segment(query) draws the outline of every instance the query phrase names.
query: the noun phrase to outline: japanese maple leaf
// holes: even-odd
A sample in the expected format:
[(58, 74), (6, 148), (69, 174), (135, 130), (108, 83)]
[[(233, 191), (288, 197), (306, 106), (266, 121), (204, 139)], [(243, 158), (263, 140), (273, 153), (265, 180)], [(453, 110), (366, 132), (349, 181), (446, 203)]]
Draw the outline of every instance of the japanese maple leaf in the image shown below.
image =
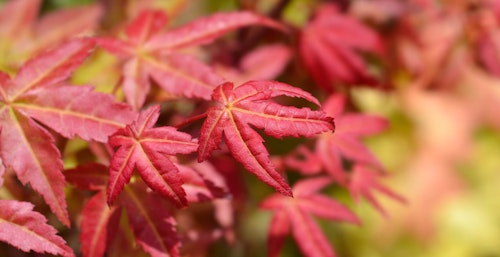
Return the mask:
[(273, 187), (279, 192), (285, 195), (292, 196), (291, 189), (284, 179), (275, 169), (269, 158), (269, 154), (263, 143), (263, 139), (251, 126), (262, 129), (266, 134), (278, 138), (285, 136), (303, 136), (310, 137), (316, 134), (334, 130), (333, 119), (320, 110), (315, 111), (308, 108), (299, 108), (288, 106), (283, 106), (269, 99), (279, 96), (300, 97), (318, 105), (320, 104), (311, 94), (287, 84), (271, 81), (249, 81), (237, 87), (233, 83), (227, 82), (217, 87), (212, 94), (214, 105), (207, 110), (207, 117), (202, 126), (199, 142), (198, 155), (198, 161), (203, 161), (210, 155), (213, 150), (217, 149), (224, 134), (225, 142), (234, 158), (240, 162), (249, 171), (253, 173), (261, 180)]
[(129, 222), (136, 241), (143, 249), (153, 257), (178, 257), (179, 253), (180, 241), (177, 235), (176, 222), (174, 218), (169, 212), (162, 201), (162, 197), (154, 192), (148, 192), (143, 184), (137, 182), (125, 186), (124, 192), (120, 198), (120, 203), (126, 209)]
[(113, 238), (117, 230), (119, 224), (121, 212), (121, 206), (108, 206), (106, 200), (106, 193), (103, 189), (93, 196), (85, 205), (82, 211), (80, 242), (81, 242), (81, 249), (83, 257), (103, 257), (105, 252), (106, 247)]
[[(317, 173), (321, 170), (318, 164), (322, 167), (339, 183), (345, 185), (347, 176), (342, 163), (343, 159), (349, 160), (355, 163), (362, 163), (376, 168), (380, 170), (384, 170), (383, 166), (371, 152), (362, 142), (362, 137), (373, 135), (382, 131), (387, 128), (388, 124), (386, 120), (380, 117), (365, 114), (351, 113), (344, 113), (345, 99), (342, 95), (333, 95), (328, 98), (323, 107), (326, 113), (335, 118), (336, 129), (334, 134), (322, 134), (317, 140), (314, 153), (308, 153), (308, 149), (301, 147), (299, 154), (302, 158), (298, 159), (295, 157), (285, 162), (290, 166), (296, 168), (307, 173), (316, 173), (310, 169), (314, 168)], [(316, 165), (311, 165), (311, 163), (316, 163)]]
[(300, 38), (299, 45), (300, 54), (308, 71), (317, 84), (327, 91), (332, 91), (338, 83), (357, 84), (375, 85), (379, 82), (368, 72), (368, 68), (358, 51), (380, 54), (381, 50), (380, 40), (376, 32), (372, 30), (355, 19), (348, 15), (340, 13), (337, 7), (333, 5), (324, 5), (320, 7), (312, 21), (303, 28)]
[(12, 200), (0, 200), (0, 241), (5, 242), (25, 252), (34, 251), (38, 253), (47, 253), (69, 257), (75, 256), (72, 249), (66, 245), (65, 241), (61, 237), (56, 234), (57, 230), (53, 227), (47, 224), (47, 220), (42, 214), (33, 211), (33, 205), (29, 203)]
[(166, 197), (179, 207), (186, 206), (187, 202), (185, 190), (182, 187), (183, 182), (179, 174), (178, 168), (174, 164), (166, 155), (186, 154), (196, 151), (198, 145), (195, 139), (192, 139), (190, 135), (179, 131), (172, 127), (161, 127), (153, 128), (159, 116), (160, 106), (153, 106), (141, 112), (135, 121), (128, 125), (123, 129), (119, 130), (109, 138), (109, 144), (117, 150), (111, 159), (110, 170), (110, 177), (108, 185), (108, 203), (112, 202), (122, 190), (125, 184), (128, 183), (135, 168), (149, 187)]
[(151, 78), (168, 93), (190, 97), (195, 97), (208, 100), (213, 89), (225, 80), (218, 75), (208, 66), (191, 55), (180, 53), (179, 49), (206, 44), (229, 31), (245, 26), (258, 24), (277, 27), (276, 23), (255, 14), (248, 12), (219, 13), (196, 20), (182, 27), (166, 31), (161, 31), (167, 22), (166, 14), (160, 11), (147, 10), (140, 13), (125, 29), (126, 39), (122, 40), (111, 38), (102, 38), (98, 40), (100, 45), (107, 50), (123, 58), (125, 62), (123, 66), (123, 89), (127, 100), (134, 108), (139, 109), (144, 103), (146, 96), (150, 90)]
[(282, 195), (276, 194), (264, 200), (261, 204), (261, 208), (274, 211), (269, 231), (268, 244), (268, 257), (278, 257), (286, 236), (291, 231), (296, 242), (304, 255), (309, 257), (324, 256), (336, 256), (327, 239), (321, 231), (320, 227), (316, 224), (311, 214), (334, 221), (345, 221), (357, 224), (360, 222), (356, 216), (344, 206), (329, 197), (320, 194), (317, 192), (332, 182), (331, 178), (325, 177), (317, 177), (298, 182), (293, 189), (294, 198), (290, 198)]
[(389, 197), (401, 203), (405, 203), (407, 201), (405, 199), (388, 188), (380, 183), (379, 180), (385, 174), (381, 173), (374, 169), (364, 165), (360, 164), (356, 164), (353, 168), (352, 173), (348, 187), (349, 191), (356, 201), (359, 201), (361, 197), (363, 197), (384, 216), (388, 216), (384, 209), (375, 197), (374, 194), (376, 191)]
[[(227, 80), (237, 84), (243, 83), (250, 80), (269, 80), (274, 79), (284, 70), (290, 59), (292, 54), (290, 49), (288, 46), (281, 44), (270, 44), (258, 48), (247, 54), (242, 58), (237, 68), (234, 68), (230, 66), (215, 65), (215, 68), (219, 74), (223, 75)], [(268, 57), (272, 56), (272, 58)]]
[(23, 184), (30, 183), (33, 189), (42, 195), (44, 199), (63, 224), (69, 225), (64, 192), (65, 180), (61, 172), (63, 166), (60, 152), (55, 146), (53, 136), (39, 122), (66, 137), (78, 136), (85, 140), (106, 141), (109, 135), (125, 125), (133, 116), (128, 106), (113, 102), (113, 98), (109, 95), (93, 92), (91, 88), (86, 86), (71, 86), (65, 81), (71, 74), (83, 61), (94, 47), (93, 41), (88, 39), (77, 39), (62, 45), (55, 49), (41, 54), (25, 63), (13, 79), (0, 71), (0, 155), (4, 166), (13, 169)]
[(0, 67), (17, 68), (17, 65), (23, 62), (28, 58), (38, 53), (43, 50), (54, 46), (61, 43), (66, 40), (83, 33), (92, 31), (97, 26), (102, 10), (98, 4), (77, 7), (60, 9), (42, 16), (38, 19), (42, 0), (11, 0), (4, 4), (0, 9), (0, 54), (2, 57), (0, 60)]

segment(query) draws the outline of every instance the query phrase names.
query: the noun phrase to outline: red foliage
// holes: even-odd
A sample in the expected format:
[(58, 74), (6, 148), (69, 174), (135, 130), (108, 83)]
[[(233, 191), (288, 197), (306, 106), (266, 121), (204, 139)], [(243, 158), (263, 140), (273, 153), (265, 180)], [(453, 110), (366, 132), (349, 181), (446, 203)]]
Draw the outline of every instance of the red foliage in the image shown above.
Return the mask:
[[(79, 237), (83, 257), (148, 255), (155, 256), (207, 256), (209, 247), (219, 240), (236, 242), (237, 229), (252, 197), (262, 193), (259, 182), (249, 188), (238, 164), (278, 192), (266, 198), (260, 206), (274, 212), (269, 231), (269, 256), (278, 256), (287, 234), (291, 233), (305, 256), (335, 256), (335, 251), (312, 216), (335, 221), (362, 223), (349, 209), (319, 190), (334, 183), (355, 199), (364, 198), (378, 211), (386, 213), (374, 196), (377, 192), (398, 201), (404, 201), (380, 180), (389, 173), (362, 140), (385, 130), (389, 126), (386, 118), (361, 113), (350, 96), (355, 85), (379, 86), (383, 83), (373, 71), (396, 75), (387, 81), (415, 76), (417, 87), (440, 81), (457, 82), (458, 67), (472, 67), (472, 63), (454, 65), (454, 60), (472, 60), (473, 52), (485, 69), (498, 74), (499, 62), (497, 56), (498, 12), (483, 7), (499, 5), (483, 2), (480, 22), (470, 26), (473, 51), (454, 51), (455, 40), (467, 34), (451, 23), (450, 35), (438, 35), (446, 45), (430, 40), (427, 34), (415, 28), (416, 20), (404, 17), (404, 7), (392, 12), (390, 19), (402, 22), (393, 28), (387, 41), (382, 41), (376, 22), (369, 26), (348, 10), (331, 5), (317, 5), (310, 20), (295, 30), (280, 15), (288, 1), (281, 1), (267, 14), (244, 11), (217, 13), (196, 19), (180, 27), (166, 29), (171, 20), (164, 10), (144, 9), (127, 24), (120, 15), (135, 5), (127, 1), (97, 1), (94, 5), (40, 12), (41, 0), (11, 0), (0, 7), (0, 137), (0, 196), (13, 198), (0, 201), (0, 240), (22, 251), (74, 257), (74, 252), (64, 241)], [(106, 78), (109, 74), (87, 70), (88, 66), (113, 70), (115, 63), (105, 63), (94, 50), (97, 45), (117, 57), (120, 67), (114, 77), (120, 77), (116, 102), (113, 95), (94, 91), (92, 86), (74, 84), (89, 77)], [(263, 140), (295, 136), (295, 150), (280, 151)], [(368, 62), (366, 57), (384, 58), (390, 55), (405, 65), (388, 64), (396, 70), (388, 72), (378, 63)], [(453, 20), (446, 14), (455, 12), (447, 9), (435, 16), (422, 14), (430, 20)], [(47, 217), (54, 215), (65, 227), (48, 224)], [(419, 10), (433, 8), (430, 1), (419, 1)], [(149, 99), (163, 99), (159, 94), (176, 96), (160, 104)], [(289, 185), (287, 172), (293, 169), (301, 172), (292, 176), (293, 188)], [(141, 1), (141, 6), (153, 6), (153, 1)], [(472, 101), (481, 101), (484, 95), (478, 93)], [(439, 72), (440, 64), (446, 64), (444, 75)], [(323, 172), (327, 176), (308, 178)], [(67, 230), (73, 222), (78, 229)], [(38, 193), (44, 201), (35, 200)], [(378, 1), (389, 5), (391, 0)]]
[(236, 87), (231, 83), (225, 83), (214, 89), (212, 99), (216, 104), (207, 111), (207, 117), (201, 128), (200, 143), (198, 150), (198, 161), (204, 161), (212, 151), (218, 148), (223, 135), (231, 153), (245, 168), (256, 175), (259, 179), (272, 186), (279, 192), (285, 195), (291, 196), (291, 189), (280, 174), (276, 171), (268, 156), (267, 150), (262, 143), (263, 139), (249, 125), (264, 129), (264, 133), (279, 138), (286, 136), (310, 136), (319, 133), (333, 130), (334, 126), (331, 118), (321, 111), (314, 111), (307, 108), (300, 108), (283, 106), (268, 100), (281, 95), (303, 98), (316, 104), (320, 103), (307, 92), (282, 83), (270, 81), (251, 81)]

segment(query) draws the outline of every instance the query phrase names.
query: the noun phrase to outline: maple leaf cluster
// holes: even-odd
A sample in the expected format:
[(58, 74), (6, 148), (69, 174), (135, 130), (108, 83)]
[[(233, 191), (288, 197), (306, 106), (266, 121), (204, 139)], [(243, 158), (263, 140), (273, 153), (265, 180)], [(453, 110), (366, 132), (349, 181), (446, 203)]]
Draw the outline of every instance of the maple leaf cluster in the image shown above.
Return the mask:
[[(355, 95), (364, 90), (388, 97), (400, 97), (410, 117), (427, 121), (435, 116), (420, 115), (420, 101), (441, 107), (440, 96), (467, 101), (471, 107), (461, 111), (469, 115), (466, 124), (456, 129), (468, 132), (481, 121), (497, 127), (500, 123), (491, 108), (499, 107), (491, 87), (479, 82), (482, 92), (460, 84), (500, 75), (499, 46), (500, 3), (493, 0), (476, 1), (472, 13), (465, 0), (455, 7), (436, 1), (359, 0), (345, 5), (311, 1), (303, 21), (294, 23), (286, 14), (291, 1), (278, 1), (270, 10), (261, 10), (258, 4), (242, 4), (240, 10), (212, 13), (196, 18), (182, 6), (159, 7), (159, 1), (96, 1), (86, 6), (46, 9), (40, 0), (10, 0), (0, 6), (0, 240), (11, 246), (0, 246), (20, 256), (25, 252), (67, 256), (210, 256), (210, 249), (220, 241), (230, 248), (239, 240), (237, 232), (247, 209), (272, 211), (267, 240), (267, 256), (280, 256), (290, 234), (303, 256), (336, 256), (335, 247), (316, 218), (361, 225), (363, 219), (338, 199), (335, 192), (347, 193), (356, 202), (363, 199), (382, 216), (390, 217), (390, 211), (378, 197), (404, 204), (407, 199), (382, 181), (391, 173), (364, 140), (387, 131), (390, 126), (389, 117), (366, 113)], [(433, 136), (423, 133), (421, 156), (435, 158), (449, 165), (458, 163), (461, 152), (443, 147)]]

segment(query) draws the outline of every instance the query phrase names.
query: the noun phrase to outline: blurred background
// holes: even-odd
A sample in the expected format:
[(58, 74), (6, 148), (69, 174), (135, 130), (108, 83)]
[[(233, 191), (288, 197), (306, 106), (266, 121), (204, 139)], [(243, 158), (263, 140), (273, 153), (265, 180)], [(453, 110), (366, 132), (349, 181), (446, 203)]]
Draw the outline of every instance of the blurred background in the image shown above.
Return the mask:
[[(212, 12), (245, 8), (267, 14), (275, 5), (282, 4), (281, 20), (300, 32), (311, 20), (318, 6), (329, 2), (337, 5), (341, 13), (359, 21), (379, 35), (383, 49), (375, 55), (366, 54), (365, 63), (368, 70), (384, 86), (362, 85), (352, 86), (349, 82), (330, 89), (307, 88), (307, 84), (315, 83), (297, 63), (300, 58), (294, 37), (283, 41), (292, 48), (292, 58), (277, 79), (312, 90), (317, 97), (324, 100), (327, 93), (340, 92), (348, 95), (353, 111), (385, 117), (390, 123), (389, 128), (380, 134), (368, 137), (364, 141), (389, 172), (383, 183), (406, 199), (407, 203), (403, 204), (381, 196), (380, 201), (388, 214), (386, 218), (365, 201), (354, 202), (345, 190), (331, 187), (327, 193), (351, 208), (362, 220), (361, 226), (318, 220), (339, 257), (399, 257), (403, 256), (430, 257), (500, 257), (500, 0), (357, 0), (347, 1), (291, 0), (239, 0), (147, 0), (142, 1), (100, 0), (108, 8), (126, 3), (128, 12), (133, 13), (141, 6), (152, 5), (172, 13), (173, 26)], [(259, 202), (273, 191), (252, 177), (245, 175), (248, 184), (256, 193), (248, 192), (251, 196), (237, 219), (237, 239), (229, 249), (225, 243), (218, 243), (210, 249), (211, 256), (265, 256), (266, 238), (271, 214), (258, 209)], [(49, 12), (62, 8), (96, 2), (92, 0), (45, 0), (41, 12)], [(281, 256), (303, 256), (289, 236)], [(271, 146), (281, 142), (269, 140), (266, 144), (277, 154), (286, 146)], [(104, 18), (103, 24), (114, 24), (111, 16)]]

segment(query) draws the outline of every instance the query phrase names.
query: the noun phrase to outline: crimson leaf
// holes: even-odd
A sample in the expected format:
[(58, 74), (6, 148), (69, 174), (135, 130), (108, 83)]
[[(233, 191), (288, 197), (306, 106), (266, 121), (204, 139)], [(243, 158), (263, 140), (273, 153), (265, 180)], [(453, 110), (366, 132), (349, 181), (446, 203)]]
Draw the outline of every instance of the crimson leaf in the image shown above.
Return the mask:
[(158, 85), (168, 92), (174, 94), (179, 94), (189, 97), (203, 98), (208, 100), (214, 87), (224, 80), (209, 67), (192, 56), (179, 53), (179, 48), (205, 44), (228, 32), (244, 26), (255, 25), (262, 25), (278, 27), (273, 21), (249, 12), (220, 13), (196, 20), (184, 26), (164, 32), (161, 31), (167, 21), (166, 15), (160, 11), (147, 10), (140, 13), (138, 17), (128, 25), (125, 32), (127, 38), (123, 40), (108, 38), (102, 38), (98, 40), (99, 44), (107, 50), (125, 59), (125, 63), (123, 67), (123, 87), (127, 100), (134, 108), (139, 109), (144, 103), (147, 94), (150, 90), (150, 78), (153, 78)]
[(126, 186), (120, 199), (121, 203), (125, 208), (137, 243), (148, 253), (153, 257), (178, 257), (180, 244), (175, 227), (176, 224), (174, 219), (170, 214), (168, 210), (164, 207), (161, 197), (153, 192), (147, 192), (146, 188), (140, 183), (135, 183)]
[(107, 242), (111, 239), (110, 236), (116, 230), (120, 220), (121, 208), (115, 206), (111, 207), (107, 206), (105, 191), (101, 191), (95, 195), (87, 202), (82, 211), (81, 229), (80, 240), (83, 257), (99, 257), (103, 256), (106, 249)]
[(233, 156), (249, 171), (255, 174), (259, 179), (272, 186), (279, 192), (285, 195), (292, 196), (291, 189), (284, 179), (275, 169), (269, 158), (269, 154), (263, 143), (263, 139), (250, 125), (264, 130), (266, 134), (279, 138), (283, 136), (310, 136), (323, 132), (334, 130), (334, 120), (321, 111), (314, 111), (308, 108), (299, 108), (281, 105), (269, 99), (282, 95), (292, 97), (299, 97), (319, 105), (318, 101), (310, 94), (302, 90), (283, 83), (272, 81), (251, 81), (236, 87), (230, 82), (222, 84), (213, 91), (212, 98), (214, 104), (207, 112), (207, 117), (202, 126), (198, 151), (198, 161), (204, 161), (213, 150), (217, 149), (224, 134), (225, 142)]
[(28, 1), (20, 0), (11, 0), (6, 3), (0, 9), (0, 37), (3, 41), (0, 45), (0, 55), (3, 57), (0, 60), (0, 67), (7, 66), (13, 66), (17, 67), (18, 62), (24, 61), (25, 59), (38, 53), (43, 50), (57, 45), (66, 40), (83, 33), (90, 31), (95, 28), (102, 13), (102, 10), (98, 4), (89, 5), (71, 8), (66, 8), (51, 12), (37, 19), (42, 4), (42, 0), (32, 0)]
[(75, 256), (71, 248), (66, 245), (64, 240), (56, 234), (57, 230), (50, 225), (46, 224), (47, 220), (42, 214), (33, 211), (33, 205), (29, 203), (12, 200), (0, 200), (0, 241), (6, 242), (25, 252), (34, 251), (40, 253), (48, 253), (70, 257)]
[(294, 187), (294, 199), (276, 194), (264, 200), (261, 204), (261, 208), (273, 210), (274, 214), (269, 232), (268, 245), (268, 256), (273, 257), (278, 256), (287, 233), (292, 230), (293, 236), (299, 247), (305, 256), (312, 257), (331, 257), (336, 256), (327, 239), (313, 219), (310, 214), (313, 214), (319, 217), (337, 221), (345, 221), (353, 223), (359, 223), (359, 219), (345, 207), (332, 199), (316, 192), (320, 190), (332, 182), (331, 178), (323, 177), (318, 177), (298, 182)]
[(362, 57), (356, 51), (380, 53), (381, 42), (379, 36), (369, 28), (350, 16), (341, 13), (335, 5), (329, 4), (320, 7), (313, 20), (305, 26), (301, 33), (299, 46), (301, 55), (307, 68), (311, 75), (318, 85), (331, 92), (335, 83), (361, 83), (370, 85), (374, 85), (378, 82), (370, 75)]
[(13, 169), (23, 184), (30, 183), (34, 190), (41, 194), (51, 209), (64, 224), (69, 226), (69, 222), (64, 194), (65, 179), (61, 172), (63, 166), (60, 154), (54, 143), (54, 139), (46, 129), (36, 122), (40, 122), (66, 137), (72, 137), (77, 135), (86, 140), (106, 141), (107, 137), (128, 122), (133, 115), (125, 104), (114, 103), (111, 96), (94, 92), (88, 87), (78, 87), (67, 85), (65, 81), (71, 74), (83, 61), (94, 47), (93, 41), (89, 39), (78, 39), (66, 43), (52, 50), (43, 53), (25, 63), (19, 70), (15, 78), (11, 80), (9, 76), (0, 71), (0, 155), (5, 166)]
[(117, 148), (112, 158), (110, 166), (110, 177), (108, 185), (108, 203), (112, 202), (122, 190), (124, 186), (130, 179), (135, 167), (137, 167), (138, 172), (149, 187), (171, 200), (177, 207), (187, 206), (186, 193), (182, 187), (183, 181), (179, 176), (177, 167), (172, 162), (165, 154), (170, 155), (190, 153), (196, 151), (197, 145), (196, 140), (192, 139), (190, 135), (176, 130), (171, 127), (153, 127), (159, 116), (160, 106), (154, 106), (143, 111), (132, 124), (128, 125), (123, 129), (119, 130), (109, 138), (109, 143), (112, 147)]

